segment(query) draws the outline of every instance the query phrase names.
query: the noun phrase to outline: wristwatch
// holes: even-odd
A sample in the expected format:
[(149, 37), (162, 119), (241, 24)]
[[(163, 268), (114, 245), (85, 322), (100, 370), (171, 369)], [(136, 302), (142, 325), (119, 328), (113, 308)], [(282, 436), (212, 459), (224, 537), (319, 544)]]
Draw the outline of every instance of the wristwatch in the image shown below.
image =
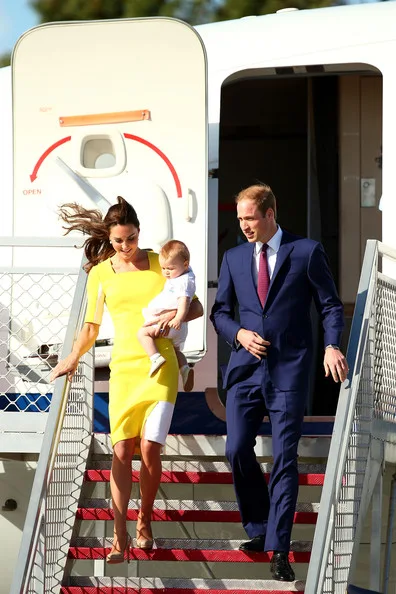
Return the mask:
[(330, 347), (336, 350), (340, 350), (339, 346), (337, 345), (332, 344), (328, 344), (325, 348), (326, 351), (327, 348), (331, 348)]

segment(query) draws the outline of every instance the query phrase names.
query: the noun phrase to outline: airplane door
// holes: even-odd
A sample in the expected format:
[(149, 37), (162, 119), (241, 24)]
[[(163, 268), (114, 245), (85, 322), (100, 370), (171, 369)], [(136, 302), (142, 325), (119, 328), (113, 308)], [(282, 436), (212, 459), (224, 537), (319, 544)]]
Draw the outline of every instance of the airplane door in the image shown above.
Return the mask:
[[(140, 247), (156, 250), (170, 238), (180, 239), (188, 245), (197, 282), (197, 293), (205, 307), (207, 287), (207, 164), (206, 57), (202, 42), (195, 30), (181, 21), (164, 17), (107, 21), (53, 23), (37, 27), (24, 34), (16, 45), (13, 56), (14, 176), (14, 235), (62, 236), (63, 232), (57, 213), (59, 204), (77, 202), (88, 208), (99, 208), (105, 211), (121, 195), (135, 206), (141, 225)], [(185, 350), (192, 360), (205, 352), (206, 321), (205, 317), (190, 323)], [(47, 265), (59, 265), (59, 255), (53, 256), (49, 250), (45, 255)], [(82, 255), (78, 253), (69, 256), (68, 265), (77, 264)]]

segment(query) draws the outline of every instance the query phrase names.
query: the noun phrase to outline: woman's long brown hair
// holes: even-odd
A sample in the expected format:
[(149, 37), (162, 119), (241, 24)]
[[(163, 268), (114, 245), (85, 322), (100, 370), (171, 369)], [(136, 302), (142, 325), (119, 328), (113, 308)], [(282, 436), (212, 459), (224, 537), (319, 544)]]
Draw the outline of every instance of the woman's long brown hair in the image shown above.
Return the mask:
[(73, 231), (79, 231), (89, 236), (84, 242), (83, 246), (88, 262), (84, 267), (87, 272), (95, 265), (107, 259), (115, 253), (113, 248), (109, 241), (110, 229), (116, 225), (127, 225), (132, 224), (138, 229), (141, 227), (135, 210), (122, 196), (117, 197), (118, 204), (111, 206), (105, 216), (98, 210), (89, 210), (76, 203), (68, 203), (61, 206), (59, 210), (59, 216), (67, 224), (62, 227), (66, 230), (65, 235)]

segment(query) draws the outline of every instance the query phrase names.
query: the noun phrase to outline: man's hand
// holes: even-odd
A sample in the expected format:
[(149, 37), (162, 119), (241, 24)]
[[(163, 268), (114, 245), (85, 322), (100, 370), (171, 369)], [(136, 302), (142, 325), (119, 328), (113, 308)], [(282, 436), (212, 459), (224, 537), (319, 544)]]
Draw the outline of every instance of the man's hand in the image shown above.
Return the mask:
[(338, 383), (338, 381), (342, 382), (346, 379), (349, 369), (348, 364), (345, 357), (340, 350), (331, 347), (325, 349), (324, 362), (325, 375), (327, 378), (331, 374), (334, 381)]
[(264, 339), (258, 334), (255, 332), (241, 328), (237, 333), (236, 338), (245, 349), (259, 360), (263, 357), (267, 355), (267, 348), (270, 344), (270, 342)]
[(156, 325), (156, 329), (155, 336), (158, 337), (166, 337), (169, 333), (169, 322), (176, 316), (177, 310), (164, 310), (161, 314), (157, 316), (152, 320), (149, 321), (144, 324), (145, 327), (152, 326)]

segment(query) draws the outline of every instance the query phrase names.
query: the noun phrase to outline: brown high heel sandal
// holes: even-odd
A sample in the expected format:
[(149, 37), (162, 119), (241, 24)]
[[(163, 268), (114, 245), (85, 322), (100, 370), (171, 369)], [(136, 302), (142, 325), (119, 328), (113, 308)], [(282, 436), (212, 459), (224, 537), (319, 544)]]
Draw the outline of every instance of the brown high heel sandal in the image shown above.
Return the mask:
[(127, 533), (125, 548), (121, 551), (111, 551), (107, 556), (105, 561), (109, 564), (116, 564), (123, 563), (125, 559), (125, 552), (126, 554), (126, 559), (128, 564), (130, 561), (130, 549), (132, 542), (131, 536)]
[[(147, 550), (151, 550), (153, 547), (154, 541), (153, 537), (146, 537), (142, 535), (142, 530), (139, 530), (136, 526), (136, 547), (140, 549)], [(138, 521), (142, 519), (139, 513), (137, 522)], [(148, 526), (150, 527), (150, 532), (151, 530), (151, 522), (148, 522)]]

